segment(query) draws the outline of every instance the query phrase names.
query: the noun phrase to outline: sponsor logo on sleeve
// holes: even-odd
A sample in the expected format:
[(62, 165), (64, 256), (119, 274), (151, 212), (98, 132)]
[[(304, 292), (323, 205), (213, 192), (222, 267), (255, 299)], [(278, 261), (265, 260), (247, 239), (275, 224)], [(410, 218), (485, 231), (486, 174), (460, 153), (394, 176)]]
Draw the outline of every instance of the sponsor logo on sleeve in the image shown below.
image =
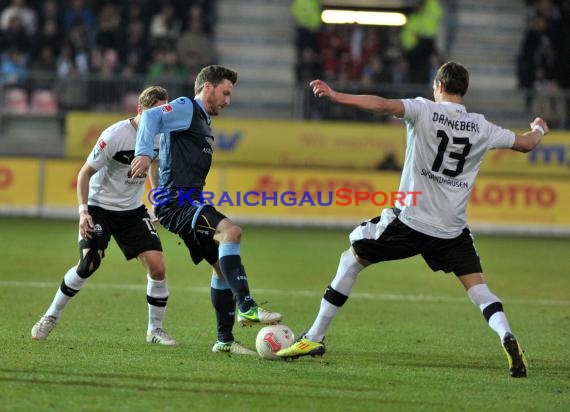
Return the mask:
[(105, 141), (103, 139), (99, 139), (94, 149), (93, 154), (93, 158), (96, 159), (98, 157), (102, 150), (104, 150), (107, 145)]

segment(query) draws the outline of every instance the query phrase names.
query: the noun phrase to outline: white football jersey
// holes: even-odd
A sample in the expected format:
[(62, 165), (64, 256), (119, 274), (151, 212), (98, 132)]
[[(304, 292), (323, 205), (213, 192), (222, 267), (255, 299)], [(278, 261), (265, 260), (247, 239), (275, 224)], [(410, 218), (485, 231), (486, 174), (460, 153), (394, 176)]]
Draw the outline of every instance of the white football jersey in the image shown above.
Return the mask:
[(440, 238), (453, 238), (459, 235), (467, 225), (466, 209), (470, 195), (484, 155), (488, 150), (496, 148), (510, 148), (514, 145), (515, 134), (486, 120), (482, 114), (468, 113), (463, 105), (447, 102), (435, 102), (422, 98), (402, 99), (405, 109), (404, 120), (407, 132), (407, 143), (405, 159), (399, 190), (407, 193), (413, 191), (422, 193), (416, 196), (416, 206), (412, 205), (413, 199), (411, 195), (406, 196), (405, 205), (395, 204), (401, 211), (399, 217), (402, 222), (414, 229), (425, 234)]
[[(118, 211), (135, 209), (142, 205), (142, 197), (146, 178), (130, 178), (131, 161), (133, 161), (136, 138), (136, 131), (128, 118), (114, 124), (104, 130), (87, 159), (88, 165), (98, 171), (90, 178), (88, 204), (101, 207), (108, 210)], [(154, 159), (158, 155), (159, 139), (161, 135), (156, 135), (154, 139)]]

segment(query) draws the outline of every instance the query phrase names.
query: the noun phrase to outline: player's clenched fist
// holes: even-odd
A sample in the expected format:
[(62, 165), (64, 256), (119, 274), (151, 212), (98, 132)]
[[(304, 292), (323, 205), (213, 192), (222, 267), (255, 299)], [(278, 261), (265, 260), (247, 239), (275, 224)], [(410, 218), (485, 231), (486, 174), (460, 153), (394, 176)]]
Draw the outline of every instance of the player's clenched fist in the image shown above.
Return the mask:
[(313, 94), (317, 97), (326, 97), (331, 98), (334, 92), (327, 83), (321, 80), (317, 79), (312, 81), (308, 84), (312, 87)]

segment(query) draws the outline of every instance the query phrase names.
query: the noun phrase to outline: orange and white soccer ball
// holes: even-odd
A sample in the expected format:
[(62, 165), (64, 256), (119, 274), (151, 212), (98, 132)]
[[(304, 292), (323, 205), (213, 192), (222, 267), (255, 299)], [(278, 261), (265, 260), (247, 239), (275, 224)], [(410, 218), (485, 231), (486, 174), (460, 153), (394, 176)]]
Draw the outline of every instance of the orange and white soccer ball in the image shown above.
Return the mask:
[(289, 347), (294, 343), (294, 334), (288, 326), (281, 324), (264, 326), (258, 333), (256, 339), (256, 349), (261, 358), (272, 360), (281, 359), (274, 354), (282, 349)]

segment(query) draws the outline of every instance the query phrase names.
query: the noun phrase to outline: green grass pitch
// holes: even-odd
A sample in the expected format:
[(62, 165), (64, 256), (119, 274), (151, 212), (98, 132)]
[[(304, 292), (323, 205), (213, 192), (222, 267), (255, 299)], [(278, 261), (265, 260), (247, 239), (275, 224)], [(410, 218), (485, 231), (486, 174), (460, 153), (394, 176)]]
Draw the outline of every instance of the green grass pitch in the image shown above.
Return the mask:
[[(64, 273), (77, 260), (76, 221), (4, 218), (0, 220), (0, 304), (1, 310), (0, 359), (0, 411), (301, 411), (480, 411), (527, 410), (566, 411), (570, 409), (570, 238), (477, 237), (477, 245), (490, 288), (502, 299), (512, 327), (526, 351), (530, 364), (528, 379), (510, 379), (498, 337), (487, 327), (479, 310), (471, 303), (454, 276), (431, 272), (421, 258), (375, 265), (362, 272), (351, 297), (339, 313), (327, 335), (327, 354), (322, 358), (305, 358), (288, 362), (210, 353), (215, 337), (215, 323), (209, 295), (210, 269), (205, 263), (194, 267), (177, 237), (161, 229), (171, 293), (164, 326), (180, 343), (173, 348), (146, 344), (144, 337), (146, 326), (145, 274), (139, 262), (126, 262), (113, 241), (100, 268), (69, 305), (48, 340), (36, 343), (30, 339), (30, 328), (46, 310)], [(298, 334), (310, 325), (317, 312), (323, 290), (334, 275), (340, 253), (348, 247), (347, 230), (244, 227), (242, 253), (254, 298), (285, 315), (284, 322)], [(235, 328), (236, 338), (252, 348), (258, 328)]]

